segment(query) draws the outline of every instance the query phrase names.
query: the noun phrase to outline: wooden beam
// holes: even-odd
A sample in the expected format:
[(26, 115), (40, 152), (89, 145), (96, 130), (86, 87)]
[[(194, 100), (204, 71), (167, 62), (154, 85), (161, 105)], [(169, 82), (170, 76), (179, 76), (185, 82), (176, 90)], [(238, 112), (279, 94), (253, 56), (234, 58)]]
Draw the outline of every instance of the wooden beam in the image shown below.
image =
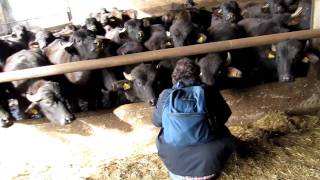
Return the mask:
[(118, 66), (146, 62), (171, 58), (187, 56), (210, 53), (242, 48), (271, 44), (290, 39), (309, 39), (317, 37), (320, 37), (320, 28), (315, 30), (307, 30), (276, 34), (253, 37), (231, 40), (210, 43), (195, 45), (152, 51), (138, 53), (120, 56), (90, 60), (53, 65), (8, 72), (0, 73), (0, 82), (8, 82), (18, 80), (35, 78), (48, 76), (62, 74), (79, 71), (99, 69)]

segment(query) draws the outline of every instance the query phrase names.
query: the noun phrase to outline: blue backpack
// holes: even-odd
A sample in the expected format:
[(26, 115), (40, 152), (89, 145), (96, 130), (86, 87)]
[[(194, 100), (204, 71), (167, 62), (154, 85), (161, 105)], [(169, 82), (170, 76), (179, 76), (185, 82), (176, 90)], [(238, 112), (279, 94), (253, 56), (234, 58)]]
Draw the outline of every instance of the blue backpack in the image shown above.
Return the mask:
[(185, 87), (179, 83), (172, 91), (167, 100), (163, 110), (162, 117), (162, 122), (164, 138), (165, 143), (176, 146), (186, 146), (204, 143), (211, 141), (213, 139), (211, 127), (208, 117), (206, 109), (206, 105), (204, 89), (202, 86), (195, 86)]

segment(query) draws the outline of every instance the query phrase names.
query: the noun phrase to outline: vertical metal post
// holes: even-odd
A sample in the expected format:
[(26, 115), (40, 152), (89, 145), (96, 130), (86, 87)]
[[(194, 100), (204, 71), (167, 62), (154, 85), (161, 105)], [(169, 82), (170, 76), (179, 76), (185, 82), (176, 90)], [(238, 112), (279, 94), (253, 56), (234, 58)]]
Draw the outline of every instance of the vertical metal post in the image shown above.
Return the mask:
[(0, 30), (0, 35), (5, 35), (9, 33), (9, 29), (7, 23), (7, 19), (5, 15), (4, 9), (2, 3), (2, 1), (0, 1), (0, 26), (1, 32)]
[[(310, 28), (315, 29), (320, 28), (320, 0), (313, 0), (312, 5), (312, 19), (309, 21), (311, 21), (311, 25), (312, 27)], [(320, 38), (314, 38), (312, 42), (312, 46), (317, 50), (320, 52)]]

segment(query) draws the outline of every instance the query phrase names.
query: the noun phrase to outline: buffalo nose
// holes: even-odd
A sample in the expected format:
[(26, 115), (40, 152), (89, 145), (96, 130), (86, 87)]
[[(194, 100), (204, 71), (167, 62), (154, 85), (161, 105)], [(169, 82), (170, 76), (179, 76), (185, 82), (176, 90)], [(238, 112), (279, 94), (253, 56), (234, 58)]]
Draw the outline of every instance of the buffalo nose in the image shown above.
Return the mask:
[(228, 21), (232, 22), (236, 20), (236, 18), (235, 14), (231, 13), (228, 13), (226, 19)]
[(13, 123), (14, 122), (8, 119), (1, 119), (0, 122), (0, 127), (6, 128), (12, 125)]
[(143, 39), (144, 37), (144, 33), (145, 32), (141, 31), (138, 33), (139, 39)]
[(294, 80), (294, 77), (291, 75), (282, 75), (279, 77), (279, 81), (282, 82), (290, 82)]
[(277, 12), (277, 13), (281, 13), (284, 12), (284, 8), (281, 6), (279, 6), (276, 8)]
[(153, 99), (149, 101), (150, 105), (155, 106), (156, 104), (156, 99)]
[(70, 124), (75, 118), (75, 116), (73, 115), (71, 115), (65, 118), (65, 120), (66, 124)]

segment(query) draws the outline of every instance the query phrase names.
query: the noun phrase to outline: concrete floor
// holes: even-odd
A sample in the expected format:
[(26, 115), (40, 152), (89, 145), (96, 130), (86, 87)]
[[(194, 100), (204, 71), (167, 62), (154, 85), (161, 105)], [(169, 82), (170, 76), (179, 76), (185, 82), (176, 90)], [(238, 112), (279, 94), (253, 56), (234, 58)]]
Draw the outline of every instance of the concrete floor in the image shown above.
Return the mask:
[(51, 124), (45, 120), (29, 121), (18, 122), (9, 128), (4, 128), (0, 129), (0, 140), (1, 144), (0, 153), (0, 167), (1, 171), (0, 176), (0, 180), (19, 179), (80, 179), (85, 178), (96, 171), (99, 165), (103, 164), (115, 158), (122, 158), (127, 157), (133, 154), (148, 154), (156, 152), (154, 140), (159, 130), (150, 124), (150, 115), (153, 108), (143, 103), (139, 103), (121, 106), (113, 111), (107, 111), (91, 112), (83, 114), (77, 114), (77, 118), (72, 124), (65, 126), (60, 126)]

